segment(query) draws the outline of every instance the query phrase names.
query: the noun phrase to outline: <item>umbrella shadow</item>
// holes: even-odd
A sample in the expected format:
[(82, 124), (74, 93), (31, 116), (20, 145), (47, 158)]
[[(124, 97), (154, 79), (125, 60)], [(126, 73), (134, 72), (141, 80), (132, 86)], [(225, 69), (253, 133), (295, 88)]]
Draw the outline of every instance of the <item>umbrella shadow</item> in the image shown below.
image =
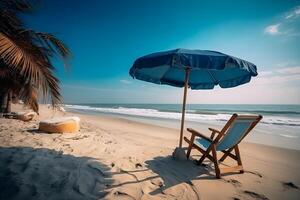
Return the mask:
[(95, 159), (90, 157), (77, 157), (72, 155), (64, 154), (62, 152), (44, 148), (20, 147), (0, 147), (0, 199), (97, 199), (105, 197), (109, 192), (108, 187), (114, 183), (114, 181), (111, 176), (109, 167)]

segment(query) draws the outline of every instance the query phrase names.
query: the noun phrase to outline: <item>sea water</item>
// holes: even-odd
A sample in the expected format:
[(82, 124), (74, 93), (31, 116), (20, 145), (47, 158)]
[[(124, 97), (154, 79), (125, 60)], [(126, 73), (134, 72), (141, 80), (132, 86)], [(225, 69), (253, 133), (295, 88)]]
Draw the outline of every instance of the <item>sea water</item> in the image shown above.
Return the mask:
[[(188, 104), (186, 107), (186, 126), (191, 126), (194, 128), (203, 128), (198, 125), (201, 124), (206, 124), (209, 126), (216, 126), (220, 129), (231, 116), (233, 113), (244, 114), (259, 114), (263, 116), (263, 118), (259, 125), (255, 129), (255, 133), (248, 137), (248, 141), (269, 145), (295, 149), (300, 149), (300, 105), (262, 105), (230, 104)], [(111, 115), (141, 122), (147, 123), (179, 129), (180, 128), (181, 110), (182, 104), (75, 104), (66, 104), (65, 107), (68, 110), (87, 114), (106, 115)]]

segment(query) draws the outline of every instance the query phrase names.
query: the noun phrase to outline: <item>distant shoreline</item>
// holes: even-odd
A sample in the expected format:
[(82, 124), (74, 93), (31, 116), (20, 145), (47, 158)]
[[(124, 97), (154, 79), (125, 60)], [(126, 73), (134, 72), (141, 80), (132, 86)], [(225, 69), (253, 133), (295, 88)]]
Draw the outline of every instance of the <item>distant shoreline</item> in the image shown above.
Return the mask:
[[(279, 125), (260, 123), (255, 129), (244, 141), (260, 144), (290, 149), (300, 150), (300, 126), (293, 126)], [(168, 128), (176, 129), (179, 130), (180, 126), (180, 115), (178, 112), (179, 118), (163, 118), (152, 116), (144, 116), (142, 112), (141, 115), (131, 115), (129, 110), (124, 110), (127, 111), (123, 113), (111, 112), (105, 112), (97, 110), (93, 110), (77, 109), (65, 107), (68, 112), (85, 115), (107, 117), (123, 119), (129, 120), (135, 122), (141, 122), (147, 124)], [(227, 120), (216, 120), (212, 119), (208, 120), (204, 120), (206, 116), (202, 119), (191, 121), (187, 120), (185, 127), (192, 127), (200, 130), (205, 133), (207, 132), (207, 127), (215, 127), (221, 129), (224, 124)], [(170, 115), (174, 115), (177, 113), (170, 113)], [(269, 119), (272, 120), (272, 117)]]

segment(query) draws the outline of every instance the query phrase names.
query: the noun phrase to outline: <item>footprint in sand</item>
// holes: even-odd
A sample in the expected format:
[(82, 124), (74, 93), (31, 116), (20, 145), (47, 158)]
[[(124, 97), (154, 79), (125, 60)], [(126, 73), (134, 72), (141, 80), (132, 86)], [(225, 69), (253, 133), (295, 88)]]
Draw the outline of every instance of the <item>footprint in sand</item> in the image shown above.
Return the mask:
[(82, 135), (84, 136), (79, 136), (68, 138), (66, 139), (79, 140), (84, 139), (90, 137), (87, 135)]
[(283, 185), (285, 189), (299, 189), (299, 187), (292, 182), (282, 182)]
[(245, 173), (249, 173), (257, 176), (260, 178), (264, 177), (258, 172), (254, 171), (245, 171)]
[(139, 168), (143, 167), (141, 163), (136, 163), (135, 166), (135, 168)]
[(69, 152), (67, 153), (72, 152), (75, 150), (70, 146), (72, 145), (69, 144), (63, 144), (64, 150), (64, 152)]
[(266, 195), (256, 193), (256, 192), (246, 190), (245, 189), (244, 194), (248, 194), (247, 195), (252, 197), (253, 198), (260, 200), (268, 200), (270, 199), (265, 196)]
[(226, 180), (227, 183), (231, 183), (234, 187), (241, 187), (242, 186), (241, 182), (237, 181), (239, 180), (232, 179)]
[(104, 150), (105, 153), (110, 154), (111, 154), (111, 153), (110, 149), (106, 148)]
[(151, 182), (153, 185), (160, 187), (160, 188), (164, 186), (164, 182), (159, 176), (158, 178), (152, 179)]
[(135, 198), (128, 194), (124, 192), (120, 191), (114, 191), (113, 194), (113, 199), (135, 199)]

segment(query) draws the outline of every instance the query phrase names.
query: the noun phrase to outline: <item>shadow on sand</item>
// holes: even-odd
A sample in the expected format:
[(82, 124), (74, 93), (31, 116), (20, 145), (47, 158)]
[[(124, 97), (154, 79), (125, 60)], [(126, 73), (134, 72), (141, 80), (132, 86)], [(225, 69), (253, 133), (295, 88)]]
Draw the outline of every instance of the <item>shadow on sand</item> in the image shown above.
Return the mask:
[(155, 157), (154, 159), (146, 161), (146, 167), (153, 171), (154, 173), (158, 174), (158, 176), (162, 178), (165, 184), (160, 188), (151, 192), (150, 194), (153, 195), (160, 193), (164, 190), (180, 184), (185, 183), (193, 187), (192, 180), (202, 180), (206, 179), (211, 180), (216, 180), (215, 176), (214, 171), (210, 165), (200, 166), (196, 165), (195, 161), (190, 160), (182, 161), (175, 160), (172, 156), (165, 157)]
[[(147, 160), (143, 166), (137, 166), (136, 170), (128, 171), (111, 172), (109, 167), (91, 157), (78, 157), (66, 154), (62, 152), (44, 148), (18, 147), (0, 147), (0, 199), (96, 199), (103, 198), (115, 188), (122, 187), (127, 185), (144, 183), (148, 181), (157, 186), (148, 193), (151, 195), (163, 194), (165, 190), (184, 183), (188, 187), (193, 188), (192, 180), (210, 179), (215, 181), (215, 176), (213, 170), (209, 167), (197, 166), (192, 160), (182, 161), (176, 161), (171, 156), (163, 157), (156, 157), (150, 160)], [(132, 178), (123, 182), (116, 182), (112, 177), (119, 174), (132, 176)], [(142, 178), (138, 178), (140, 172), (145, 172), (149, 175)], [(158, 179), (163, 180), (160, 182), (154, 181)]]
[(77, 157), (70, 155), (63, 154), (63, 152), (42, 148), (20, 147), (0, 147), (0, 199), (74, 199), (97, 199), (103, 197), (107, 194), (106, 188), (111, 185), (113, 181), (110, 175), (110, 168), (92, 158), (86, 157)]
[[(198, 166), (193, 160), (179, 161), (175, 160), (172, 156), (167, 156), (165, 157), (156, 157), (150, 160), (145, 161), (145, 164), (142, 169), (137, 168), (136, 170), (124, 171), (119, 172), (120, 175), (125, 173), (133, 177), (134, 180), (127, 181), (113, 185), (109, 188), (113, 188), (139, 183), (143, 184), (148, 181), (158, 187), (151, 187), (155, 189), (148, 193), (152, 195), (164, 194), (165, 190), (174, 188), (176, 191), (175, 187), (183, 184), (192, 190), (198, 195), (198, 193), (195, 189), (192, 180), (209, 180), (216, 181), (214, 171), (211, 164), (203, 166)], [(149, 175), (142, 178), (139, 178), (139, 172), (145, 172)]]

